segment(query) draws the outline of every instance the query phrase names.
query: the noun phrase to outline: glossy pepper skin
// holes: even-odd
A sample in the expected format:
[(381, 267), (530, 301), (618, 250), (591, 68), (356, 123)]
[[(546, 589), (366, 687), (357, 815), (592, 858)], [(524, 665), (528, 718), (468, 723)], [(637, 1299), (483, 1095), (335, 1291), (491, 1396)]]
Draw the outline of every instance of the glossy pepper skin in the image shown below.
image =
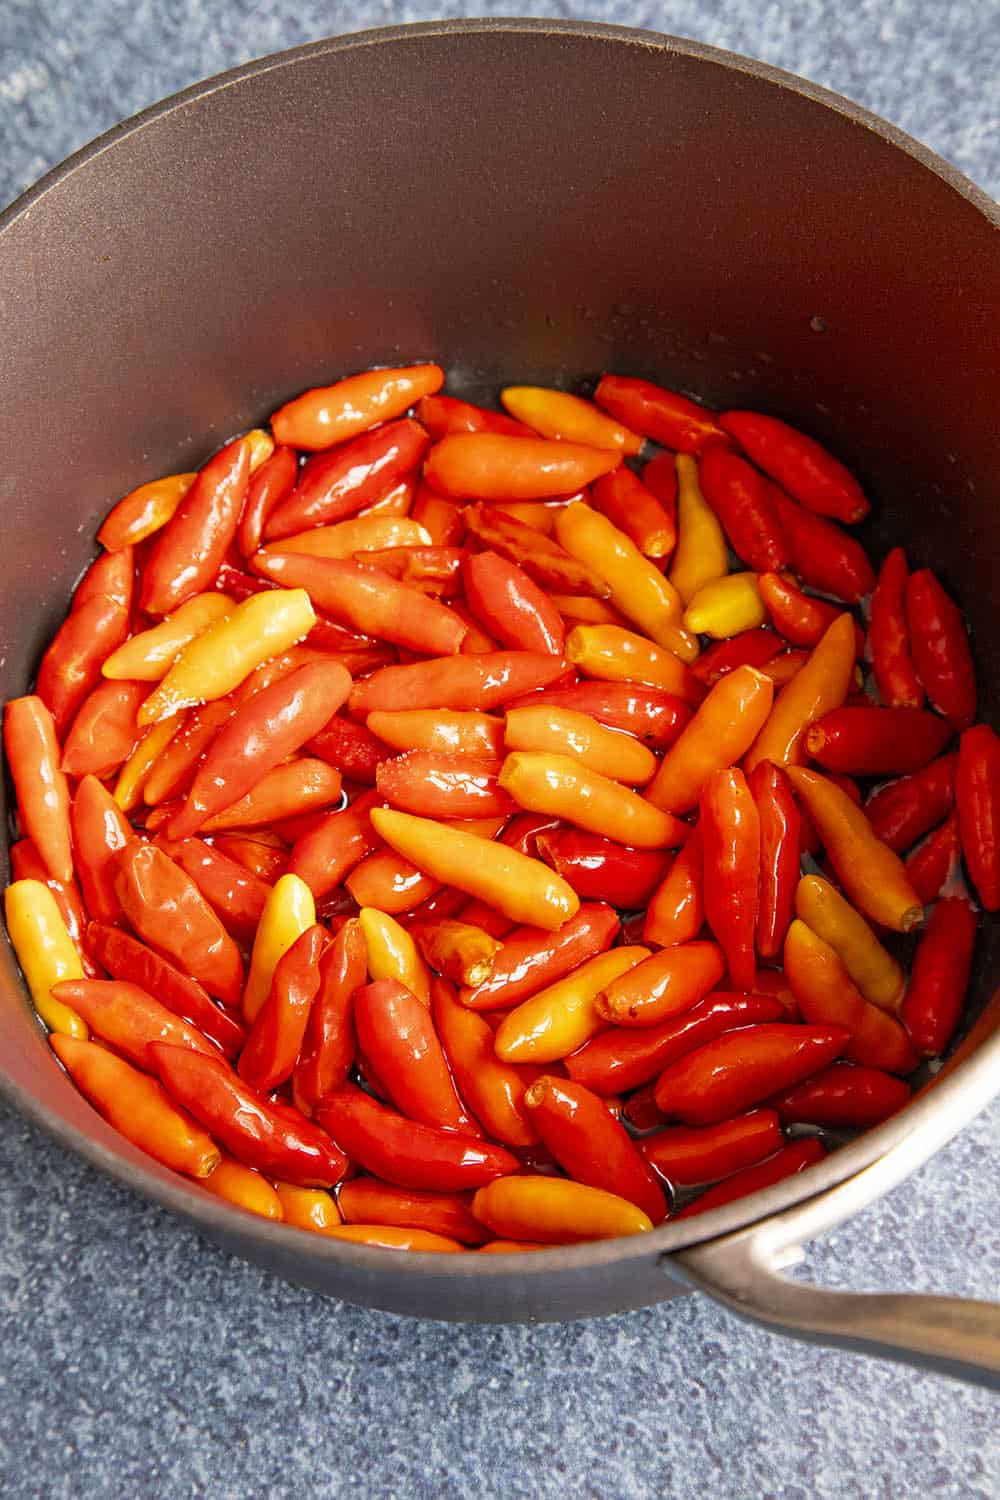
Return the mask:
[(760, 668), (772, 661), (783, 648), (783, 641), (769, 626), (745, 630), (726, 640), (715, 642), (704, 650), (690, 668), (691, 674), (707, 687), (712, 687), (726, 675), (741, 666)]
[(688, 1205), (678, 1214), (678, 1218), (692, 1217), (761, 1190), (800, 1172), (821, 1160), (826, 1154), (825, 1148), (819, 1140), (811, 1138), (790, 1143), (763, 1162), (735, 1173), (703, 1194), (694, 1202)]
[(501, 755), (504, 741), (502, 720), (481, 712), (467, 711), (417, 709), (413, 710), (378, 711), (368, 716), (367, 727), (389, 750), (401, 752), (418, 750), (448, 755), (495, 758)]
[(524, 1148), (537, 1143), (538, 1136), (524, 1105), (524, 1092), (531, 1075), (529, 1071), (502, 1061), (496, 1056), (493, 1030), (486, 1019), (459, 1003), (452, 985), (438, 977), (432, 983), (431, 1012), (436, 1030), (460, 1095), (489, 1136), (512, 1148)]
[(88, 919), (80, 889), (75, 881), (67, 883), (56, 881), (49, 875), (37, 850), (29, 839), (20, 839), (9, 848), (12, 883), (27, 879), (39, 882), (48, 887), (54, 897), (59, 914), (77, 952), (85, 975), (89, 977), (97, 977), (97, 971), (86, 949), (85, 940)]
[(506, 409), (520, 422), (544, 437), (604, 448), (623, 454), (638, 454), (642, 447), (642, 438), (611, 418), (589, 401), (559, 390), (530, 386), (508, 386), (501, 393), (501, 400)]
[(963, 616), (957, 605), (951, 600), (932, 571), (925, 568), (911, 575), (906, 586), (906, 615), (914, 666), (932, 704), (944, 715), (955, 730), (961, 732), (971, 725), (976, 714), (977, 696), (975, 670)]
[(239, 1077), (224, 1060), (155, 1042), (150, 1049), (161, 1080), (169, 1094), (200, 1121), (215, 1139), (243, 1163), (267, 1174), (304, 1187), (332, 1187), (345, 1173), (348, 1160), (326, 1133), (293, 1111), (272, 1105)]
[(759, 901), (756, 922), (756, 948), (760, 957), (773, 959), (780, 953), (794, 909), (795, 894), (800, 872), (801, 817), (789, 781), (783, 770), (768, 761), (760, 761), (748, 778), (748, 786), (758, 812), (760, 827), (760, 864)]
[(553, 708), (585, 713), (608, 727), (630, 733), (654, 750), (665, 749), (674, 742), (691, 717), (691, 709), (681, 696), (632, 682), (592, 681), (565, 687), (549, 687), (531, 698), (512, 699), (507, 706), (512, 709), (522, 706)]
[(272, 509), (262, 529), (266, 541), (277, 541), (315, 527), (326, 526), (357, 514), (362, 508), (383, 497), (402, 479), (417, 469), (429, 446), (428, 433), (417, 422), (406, 418), (388, 423), (308, 460), (291, 492)]
[(868, 514), (870, 507), (859, 484), (850, 471), (815, 440), (779, 419), (758, 412), (734, 410), (725, 412), (719, 418), (719, 426), (738, 442), (754, 463), (811, 511), (850, 524), (858, 523)]
[(104, 662), (101, 670), (104, 677), (114, 680), (157, 682), (164, 676), (183, 648), (210, 626), (231, 613), (235, 602), (223, 592), (210, 590), (192, 596), (157, 624), (130, 636)]
[(5, 706), (3, 728), (5, 754), (14, 784), (20, 821), (25, 833), (33, 841), (50, 875), (63, 882), (71, 881), (74, 872), (70, 831), (68, 782), (60, 767), (60, 751), (53, 715), (37, 694), (11, 699)]
[(787, 566), (791, 559), (789, 546), (782, 530), (770, 488), (752, 464), (717, 442), (707, 447), (701, 456), (698, 467), (700, 486), (706, 501), (718, 517), (735, 552), (748, 567), (759, 573), (771, 572)]
[(659, 1024), (690, 1009), (714, 989), (725, 973), (725, 963), (721, 951), (713, 942), (692, 942), (662, 949), (610, 982), (597, 998), (597, 1012), (606, 1022), (625, 1027), (642, 1027)]
[(669, 557), (676, 545), (677, 533), (675, 507), (667, 508), (636, 474), (623, 465), (597, 480), (592, 489), (592, 504), (637, 546), (644, 556), (657, 559)]
[(546, 594), (518, 564), (490, 550), (466, 555), (462, 567), (462, 583), (469, 608), (492, 637), (510, 649), (547, 653), (559, 657), (563, 654), (565, 630), (561, 616)]
[(355, 682), (349, 701), (349, 710), (354, 717), (361, 719), (378, 710), (436, 709), (488, 711), (522, 695), (548, 686), (565, 673), (565, 661), (547, 654), (522, 652), (500, 652), (485, 656), (442, 657), (380, 669), (362, 682)]
[(724, 953), (732, 982), (737, 989), (752, 990), (756, 971), (754, 945), (759, 896), (760, 845), (760, 818), (744, 774), (736, 768), (714, 771), (703, 786), (700, 797), (700, 828), (704, 871), (704, 897), (706, 918)]
[(762, 601), (774, 626), (786, 640), (796, 647), (812, 647), (819, 641), (841, 611), (833, 604), (804, 593), (789, 576), (775, 571), (768, 571), (760, 574), (757, 581)]
[(97, 533), (97, 541), (110, 552), (137, 544), (164, 526), (170, 519), (197, 477), (197, 470), (164, 476), (145, 483), (128, 493), (111, 509)]
[(381, 763), (376, 776), (377, 790), (386, 802), (405, 811), (429, 818), (456, 819), (506, 817), (515, 811), (513, 800), (498, 784), (501, 760), (437, 754), (417, 750), (407, 752)]
[(370, 1177), (352, 1179), (342, 1184), (338, 1192), (338, 1199), (346, 1224), (373, 1224), (423, 1230), (457, 1240), (468, 1247), (480, 1246), (488, 1237), (488, 1231), (473, 1217), (467, 1197), (457, 1193), (443, 1193), (411, 1188), (405, 1189)]
[(295, 1105), (306, 1117), (311, 1117), (322, 1098), (345, 1081), (356, 1056), (356, 1036), (353, 1017), (353, 994), (365, 981), (367, 952), (363, 933), (357, 919), (349, 919), (340, 929), (320, 960), (318, 990), (311, 1006), (292, 1080), (292, 1092)]
[(308, 741), (305, 747), (310, 754), (325, 760), (341, 772), (346, 779), (370, 786), (374, 786), (379, 765), (391, 757), (393, 749), (369, 729), (340, 714), (334, 714), (319, 732)]
[(853, 680), (855, 657), (854, 621), (846, 612), (830, 625), (805, 662), (774, 700), (772, 711), (746, 755), (745, 766), (750, 773), (760, 761), (769, 760), (781, 767), (804, 759), (806, 732), (812, 723), (844, 702)]
[(286, 499), (295, 485), (298, 474), (298, 460), (294, 449), (286, 445), (277, 445), (268, 459), (251, 475), (238, 529), (238, 546), (242, 557), (247, 558), (260, 546), (265, 525), (272, 511)]
[(528, 1240), (548, 1244), (562, 1244), (647, 1232), (653, 1228), (650, 1218), (638, 1207), (619, 1195), (577, 1182), (555, 1177), (518, 1175), (505, 1177), (479, 1190), (472, 1201), (473, 1213), (497, 1235), (506, 1239)]
[(314, 451), (345, 442), (379, 423), (385, 423), (399, 417), (422, 398), (434, 395), (444, 382), (444, 372), (436, 363), (370, 371), (349, 376), (329, 386), (313, 388), (286, 403), (272, 414), (271, 425), (276, 442), (296, 448)]
[(535, 435), (535, 429), (502, 413), (486, 409), (447, 395), (436, 394), (421, 398), (416, 404), (415, 416), (436, 441), (451, 433), (487, 432), (524, 437)]
[(410, 931), (428, 965), (452, 983), (473, 986), (481, 984), (489, 977), (500, 944), (480, 928), (461, 922), (445, 918), (411, 923)]
[(401, 1187), (450, 1192), (472, 1189), (519, 1169), (518, 1159), (505, 1149), (461, 1132), (416, 1122), (388, 1108), (349, 1083), (326, 1095), (316, 1108), (316, 1119), (352, 1160), (377, 1177)]
[(86, 1040), (88, 1033), (86, 1023), (70, 1006), (53, 996), (53, 987), (65, 980), (83, 978), (81, 959), (61, 915), (53, 893), (42, 881), (26, 878), (16, 880), (6, 888), (4, 898), (5, 918), (9, 937), (28, 985), (34, 1007), (50, 1031)]
[(620, 461), (620, 454), (581, 444), (487, 433), (447, 434), (431, 450), (424, 465), (424, 477), (433, 489), (447, 497), (492, 501), (541, 499), (572, 493), (615, 467)]
[(460, 1102), (429, 1008), (398, 981), (386, 979), (362, 986), (354, 994), (354, 1017), (359, 1046), (367, 1062), (369, 1059), (395, 1107), (411, 1120), (476, 1136), (481, 1134)]
[(695, 635), (706, 635), (716, 640), (724, 639), (765, 625), (767, 615), (757, 584), (757, 574), (748, 571), (732, 573), (704, 584), (691, 598), (683, 615), (684, 628)]
[(703, 860), (700, 829), (696, 826), (677, 855), (668, 873), (649, 901), (644, 921), (643, 940), (663, 947), (690, 941), (698, 935), (704, 922)]
[(751, 1112), (713, 1125), (698, 1127), (672, 1126), (642, 1141), (638, 1148), (648, 1162), (674, 1186), (691, 1187), (713, 1182), (749, 1167), (770, 1156), (784, 1144), (778, 1116), (773, 1108), (759, 1108)]
[(773, 1097), (769, 1102), (784, 1124), (810, 1124), (834, 1130), (865, 1129), (879, 1123), (898, 1111), (910, 1099), (910, 1087), (904, 1080), (877, 1069), (836, 1062), (807, 1080)]
[(771, 682), (750, 666), (736, 667), (712, 688), (690, 722), (664, 756), (646, 795), (654, 805), (666, 811), (681, 814), (696, 806), (704, 786), (712, 774), (737, 762), (753, 743), (771, 711), (774, 690)]
[(906, 774), (920, 769), (940, 754), (951, 735), (950, 725), (937, 715), (920, 709), (872, 706), (843, 706), (827, 713), (810, 725), (805, 734), (805, 746), (809, 756), (827, 770), (862, 776), (876, 776)]
[(534, 924), (516, 929), (506, 937), (495, 956), (489, 977), (477, 986), (462, 988), (461, 1003), (475, 1010), (488, 1010), (517, 1004), (562, 978), (591, 958), (610, 947), (619, 929), (619, 917), (607, 904), (584, 903), (578, 913), (555, 932), (542, 932)]
[(136, 721), (138, 710), (146, 695), (146, 689), (141, 682), (101, 682), (86, 698), (77, 712), (67, 733), (61, 759), (61, 768), (65, 774), (78, 778), (91, 774), (106, 778), (116, 771), (127, 759), (139, 736)]
[(296, 875), (290, 871), (278, 880), (268, 895), (254, 939), (249, 968), (241, 999), (244, 1018), (252, 1024), (268, 998), (275, 969), (281, 958), (303, 933), (315, 924), (315, 902), (309, 887)]
[(875, 834), (897, 853), (902, 853), (947, 816), (954, 805), (955, 781), (958, 758), (955, 753), (937, 758), (916, 772), (879, 788), (866, 801), (864, 809)]
[(602, 681), (640, 684), (666, 692), (693, 704), (699, 703), (704, 695), (692, 677), (686, 664), (669, 648), (653, 644), (643, 635), (621, 626), (603, 625), (576, 625), (569, 632), (566, 643), (566, 656), (585, 675)]
[(159, 834), (153, 842), (190, 876), (229, 932), (239, 941), (251, 943), (270, 891), (270, 886), (213, 846), (194, 838), (171, 841)]
[(203, 468), (160, 535), (143, 570), (140, 604), (146, 614), (165, 615), (182, 604), (187, 598), (208, 588), (235, 536), (249, 481), (250, 448), (246, 438), (239, 438), (223, 447)]
[(945, 1050), (959, 1022), (968, 982), (978, 924), (976, 913), (968, 901), (959, 897), (947, 897), (937, 902), (916, 951), (902, 1011), (903, 1024), (920, 1056), (938, 1056)]
[(578, 594), (603, 600), (610, 596), (610, 585), (598, 570), (572, 554), (551, 536), (520, 520), (500, 502), (496, 507), (483, 504), (467, 505), (462, 512), (468, 538), (520, 565), (529, 576), (544, 589)]
[(315, 899), (320, 899), (335, 889), (361, 860), (379, 846), (381, 841), (371, 824), (369, 812), (381, 802), (376, 792), (372, 791), (363, 794), (345, 809), (324, 814), (313, 829), (299, 837), (294, 844), (288, 862), (287, 873), (296, 875), (311, 891)]
[(685, 605), (706, 585), (727, 575), (729, 566), (727, 540), (721, 523), (702, 493), (697, 465), (692, 457), (679, 454), (676, 459), (678, 539), (669, 570), (670, 581)]
[(507, 755), (499, 775), (499, 785), (525, 810), (556, 815), (589, 832), (617, 840), (637, 848), (656, 849), (679, 846), (687, 836), (687, 826), (627, 788), (563, 755), (518, 750)]
[(864, 548), (836, 524), (798, 505), (777, 488), (772, 491), (781, 524), (790, 545), (794, 570), (808, 587), (855, 605), (875, 588), (875, 575)]
[(504, 741), (508, 750), (531, 750), (568, 755), (598, 773), (632, 786), (642, 786), (652, 778), (657, 768), (656, 757), (636, 739), (601, 725), (595, 718), (575, 710), (526, 705), (507, 709), (504, 730)]
[(597, 955), (560, 980), (537, 992), (507, 1013), (497, 1030), (495, 1044), (497, 1056), (508, 1062), (549, 1063), (565, 1058), (604, 1028), (606, 1023), (597, 1010), (597, 998), (613, 981), (649, 956), (649, 950), (640, 946), (622, 946)]
[(956, 803), (962, 851), (968, 871), (983, 907), (990, 912), (1000, 909), (1000, 741), (992, 727), (981, 724), (962, 733), (955, 783)]
[(877, 584), (872, 597), (868, 634), (868, 642), (874, 676), (882, 702), (891, 707), (922, 708), (924, 701), (924, 688), (912, 659), (906, 609), (909, 569), (904, 549), (896, 546), (886, 557), (879, 572)]
[(290, 1077), (298, 1059), (312, 1006), (321, 984), (320, 959), (328, 940), (326, 929), (315, 923), (298, 937), (276, 964), (266, 1000), (254, 1019), (239, 1059), (239, 1074), (245, 1081), (261, 1091), (271, 1090)]
[(629, 848), (611, 839), (576, 829), (559, 829), (539, 834), (536, 841), (539, 856), (562, 876), (583, 900), (609, 902), (623, 909), (641, 908), (665, 876), (672, 857), (663, 851)]
[(152, 995), (132, 983), (116, 980), (66, 979), (54, 986), (54, 997), (81, 1017), (92, 1032), (110, 1044), (133, 1064), (147, 1072), (156, 1072), (149, 1046), (154, 1042), (162, 1042), (218, 1057), (218, 1049), (194, 1026), (181, 1019)]
[(36, 681), (36, 693), (51, 710), (58, 734), (64, 735), (82, 703), (98, 682), (103, 662), (124, 640), (128, 632), (133, 590), (133, 560), (131, 548), (104, 554), (91, 565), (75, 592), (70, 612), (41, 659)]
[(795, 894), (795, 912), (815, 935), (833, 948), (850, 977), (868, 1001), (892, 1015), (898, 1015), (906, 983), (904, 971), (878, 940), (868, 925), (832, 884), (820, 877), (807, 874), (799, 880)]
[(430, 974), (421, 954), (409, 932), (385, 912), (363, 907), (358, 918), (365, 939), (368, 973), (373, 981), (394, 981), (414, 994), (426, 1010), (430, 1002)]
[(850, 1039), (842, 1052), (847, 1060), (891, 1072), (906, 1074), (916, 1065), (916, 1056), (899, 1021), (864, 999), (832, 947), (797, 918), (790, 926), (784, 949), (785, 973), (805, 1021), (817, 1025), (842, 1026), (850, 1032)]
[(712, 411), (683, 396), (645, 380), (605, 372), (598, 384), (594, 397), (597, 404), (632, 430), (678, 452), (697, 453), (711, 441), (726, 441)]
[(748, 1026), (713, 1040), (669, 1064), (662, 1072), (655, 1091), (656, 1103), (666, 1114), (690, 1125), (715, 1125), (753, 1107), (775, 1092), (793, 1085), (824, 1067), (845, 1050), (851, 1036), (843, 1026), (808, 1026), (774, 1022)]

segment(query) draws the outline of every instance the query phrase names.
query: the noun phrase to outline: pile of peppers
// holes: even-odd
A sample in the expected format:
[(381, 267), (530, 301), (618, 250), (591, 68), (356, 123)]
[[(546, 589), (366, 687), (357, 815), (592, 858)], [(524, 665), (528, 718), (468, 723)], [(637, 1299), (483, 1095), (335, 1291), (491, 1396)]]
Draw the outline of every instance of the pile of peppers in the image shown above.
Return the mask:
[(395, 1249), (493, 1253), (634, 1233), (715, 1207), (807, 1168), (840, 1140), (899, 1111), (959, 1027), (980, 913), (1000, 908), (1000, 739), (976, 718), (976, 678), (962, 614), (937, 577), (895, 548), (877, 571), (850, 530), (870, 509), (855, 476), (813, 439), (769, 414), (711, 409), (645, 380), (605, 373), (589, 398), (537, 387), (506, 387), (494, 412), (443, 394), (444, 371), (428, 364), (360, 373), (303, 393), (193, 471), (143, 483), (114, 506), (30, 693), (5, 705), (4, 746), (19, 805), (5, 905), (8, 931), (54, 1053), (93, 1106), (134, 1145), (233, 1205), (314, 1233)]

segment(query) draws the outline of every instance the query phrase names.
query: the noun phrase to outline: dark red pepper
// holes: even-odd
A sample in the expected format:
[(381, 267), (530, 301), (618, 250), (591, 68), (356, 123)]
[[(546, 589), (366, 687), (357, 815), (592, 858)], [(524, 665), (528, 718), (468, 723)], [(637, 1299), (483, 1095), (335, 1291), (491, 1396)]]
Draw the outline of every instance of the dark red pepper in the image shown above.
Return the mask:
[(673, 856), (665, 851), (630, 848), (605, 837), (575, 829), (562, 828), (539, 833), (536, 838), (537, 855), (560, 874), (584, 900), (606, 902), (619, 908), (629, 910), (644, 906), (673, 863)]
[(419, 423), (407, 417), (383, 424), (306, 461), (293, 492), (271, 511), (263, 530), (269, 542), (309, 529), (345, 519), (380, 499), (419, 466), (429, 445), (428, 433)]
[(992, 912), (1000, 909), (1000, 739), (990, 725), (980, 724), (962, 733), (955, 783), (957, 811), (962, 850), (969, 873), (984, 908)]
[(428, 1007), (405, 986), (393, 980), (382, 980), (360, 987), (354, 994), (354, 1020), (360, 1049), (371, 1062), (392, 1104), (411, 1120), (476, 1136), (480, 1133), (459, 1098)]
[(38, 670), (36, 692), (52, 713), (60, 737), (65, 734), (82, 703), (99, 682), (103, 663), (128, 635), (132, 605), (134, 572), (132, 547), (104, 553), (88, 569), (77, 588), (68, 615), (45, 652)]
[(731, 410), (719, 416), (719, 426), (737, 441), (754, 463), (811, 511), (851, 525), (868, 515), (870, 507), (858, 482), (846, 467), (815, 440), (779, 419), (755, 411)]
[(678, 1219), (689, 1217), (717, 1208), (797, 1174), (821, 1160), (827, 1154), (824, 1145), (814, 1137), (789, 1143), (764, 1162), (736, 1173), (706, 1192), (676, 1215)]
[(716, 1038), (666, 1066), (656, 1087), (656, 1102), (667, 1115), (692, 1125), (715, 1124), (749, 1109), (775, 1093), (819, 1071), (845, 1050), (852, 1036), (844, 1026), (813, 1026), (775, 1022), (746, 1027)]
[(356, 1038), (353, 1017), (353, 994), (365, 982), (367, 953), (364, 936), (357, 919), (347, 919), (320, 960), (320, 984), (311, 1008), (292, 1082), (293, 1100), (302, 1113), (310, 1117), (324, 1096), (344, 1083), (356, 1056)]
[(773, 1097), (768, 1103), (778, 1114), (784, 1125), (809, 1124), (832, 1130), (864, 1129), (876, 1125), (898, 1111), (910, 1099), (910, 1086), (902, 1079), (877, 1069), (836, 1062), (807, 1080)]
[(957, 605), (951, 600), (932, 571), (925, 569), (912, 574), (906, 588), (906, 614), (913, 662), (931, 702), (958, 732), (967, 729), (974, 720), (977, 701), (975, 671), (963, 616)]
[(791, 560), (791, 551), (780, 522), (770, 486), (752, 465), (720, 443), (710, 444), (702, 453), (697, 467), (702, 495), (720, 521), (733, 550), (751, 569), (759, 573), (768, 573), (788, 566)]
[(467, 604), (473, 615), (493, 638), (510, 649), (562, 655), (565, 642), (565, 628), (561, 615), (542, 588), (515, 562), (489, 550), (466, 555), (461, 572)]
[(250, 478), (239, 525), (238, 544), (243, 558), (248, 557), (260, 547), (264, 527), (272, 511), (285, 500), (295, 485), (298, 473), (298, 460), (294, 449), (286, 445), (278, 445), (267, 459)]
[(976, 913), (966, 899), (950, 896), (937, 901), (916, 950), (900, 1016), (917, 1051), (923, 1056), (937, 1056), (944, 1052), (959, 1022), (968, 982), (978, 924)]
[(906, 609), (906, 599), (909, 570), (904, 549), (896, 546), (886, 557), (879, 574), (876, 588), (872, 597), (868, 637), (873, 674), (883, 703), (891, 707), (922, 708), (924, 700), (924, 691), (911, 655)]
[(595, 402), (628, 428), (673, 450), (685, 453), (697, 453), (710, 441), (727, 441), (712, 411), (679, 394), (642, 379), (606, 373), (601, 377), (594, 394)]
[(782, 1146), (783, 1138), (777, 1115), (773, 1108), (762, 1108), (717, 1124), (702, 1127), (672, 1126), (643, 1141), (639, 1149), (656, 1170), (673, 1185), (689, 1187), (713, 1182), (753, 1165), (770, 1156)]
[(748, 777), (748, 786), (757, 808), (760, 822), (760, 876), (756, 934), (756, 949), (762, 958), (775, 958), (780, 952), (794, 911), (795, 893), (800, 874), (801, 813), (784, 771), (770, 762), (762, 760)]
[(345, 779), (374, 787), (379, 765), (393, 757), (396, 752), (364, 726), (340, 714), (335, 714), (320, 731), (308, 743), (306, 748), (309, 753), (319, 757), (342, 772)]
[(537, 706), (572, 709), (589, 714), (603, 724), (632, 734), (653, 749), (666, 749), (677, 739), (692, 717), (691, 707), (679, 697), (662, 690), (625, 683), (590, 681), (563, 687), (550, 687), (541, 692), (523, 695), (511, 700), (506, 707)]
[(221, 851), (196, 838), (172, 841), (159, 834), (154, 842), (192, 878), (227, 929), (239, 942), (252, 943), (271, 887)]
[(736, 768), (714, 771), (701, 791), (699, 824), (704, 872), (704, 898), (706, 918), (725, 955), (733, 987), (752, 991), (756, 970), (754, 946), (759, 897), (760, 845), (760, 817), (743, 773)]
[(936, 829), (907, 857), (905, 863), (906, 873), (923, 906), (927, 906), (936, 900), (949, 877), (956, 868), (961, 854), (958, 815), (954, 810), (943, 823)]
[(790, 545), (794, 570), (808, 586), (849, 603), (857, 603), (875, 587), (875, 576), (866, 552), (861, 544), (835, 524), (797, 504), (778, 489), (774, 489), (773, 496), (782, 527)]
[(767, 626), (741, 632), (727, 639), (711, 643), (691, 666), (690, 671), (701, 682), (709, 688), (731, 671), (742, 665), (761, 667), (773, 660), (784, 647), (784, 640), (773, 630)]
[(871, 776), (904, 774), (919, 770), (940, 754), (952, 733), (948, 723), (935, 714), (921, 709), (870, 706), (841, 707), (828, 712), (808, 727), (804, 744), (809, 755), (827, 770), (854, 775)]
[(320, 958), (330, 936), (321, 924), (314, 924), (299, 935), (276, 963), (267, 997), (254, 1019), (239, 1059), (239, 1075), (255, 1088), (264, 1091), (274, 1089), (291, 1076), (299, 1056), (311, 1009), (321, 984)]
[(933, 760), (921, 770), (878, 788), (867, 801), (864, 810), (875, 832), (894, 852), (902, 853), (947, 816), (953, 806), (957, 754), (950, 754)]

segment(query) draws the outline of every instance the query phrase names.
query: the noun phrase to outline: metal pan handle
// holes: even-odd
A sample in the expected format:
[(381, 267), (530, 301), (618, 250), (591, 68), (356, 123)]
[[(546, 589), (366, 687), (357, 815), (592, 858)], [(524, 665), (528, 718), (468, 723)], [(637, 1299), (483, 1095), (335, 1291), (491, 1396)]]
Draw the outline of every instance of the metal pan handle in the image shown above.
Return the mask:
[(915, 1165), (899, 1147), (836, 1187), (750, 1227), (667, 1256), (671, 1269), (745, 1319), (791, 1336), (898, 1361), (1000, 1390), (1000, 1306), (957, 1298), (912, 1294), (851, 1293), (810, 1286), (781, 1275), (781, 1270), (800, 1261), (802, 1244), (853, 1215), (894, 1186)]

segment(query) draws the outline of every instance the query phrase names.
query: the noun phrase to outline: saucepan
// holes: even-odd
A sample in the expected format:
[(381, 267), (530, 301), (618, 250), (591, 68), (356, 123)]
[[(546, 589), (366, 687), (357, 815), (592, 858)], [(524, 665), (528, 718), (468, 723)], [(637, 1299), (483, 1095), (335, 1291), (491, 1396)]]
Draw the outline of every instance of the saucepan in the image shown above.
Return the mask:
[[(566, 386), (613, 368), (696, 392), (714, 405), (770, 408), (813, 432), (850, 462), (878, 503), (867, 542), (876, 554), (900, 540), (935, 568), (968, 609), (988, 719), (1000, 724), (1000, 620), (993, 602), (1000, 561), (1000, 210), (941, 160), (860, 108), (774, 69), (685, 41), (589, 24), (469, 21), (386, 30), (321, 43), (252, 64), (189, 90), (111, 132), (44, 179), (0, 221), (4, 354), (0, 367), (0, 479), (6, 534), (0, 594), (0, 695), (23, 693), (109, 502), (153, 474), (193, 468), (230, 432), (254, 425), (290, 394), (364, 366), (440, 359), (455, 391), (485, 400), (505, 378)], [(189, 1219), (208, 1237), (290, 1279), (358, 1303), (423, 1317), (490, 1321), (576, 1318), (628, 1310), (699, 1288), (772, 1329), (1000, 1383), (1000, 1310), (921, 1295), (847, 1295), (781, 1276), (803, 1242), (858, 1211), (925, 1161), (1000, 1090), (1000, 928), (986, 924), (958, 1048), (935, 1079), (899, 1114), (801, 1174), (731, 1205), (634, 1237), (513, 1257), (406, 1255), (310, 1236), (253, 1218), (171, 1175), (112, 1131), (75, 1090), (49, 1053), (7, 947), (0, 954), (0, 1083), (15, 1105), (90, 1162)]]

